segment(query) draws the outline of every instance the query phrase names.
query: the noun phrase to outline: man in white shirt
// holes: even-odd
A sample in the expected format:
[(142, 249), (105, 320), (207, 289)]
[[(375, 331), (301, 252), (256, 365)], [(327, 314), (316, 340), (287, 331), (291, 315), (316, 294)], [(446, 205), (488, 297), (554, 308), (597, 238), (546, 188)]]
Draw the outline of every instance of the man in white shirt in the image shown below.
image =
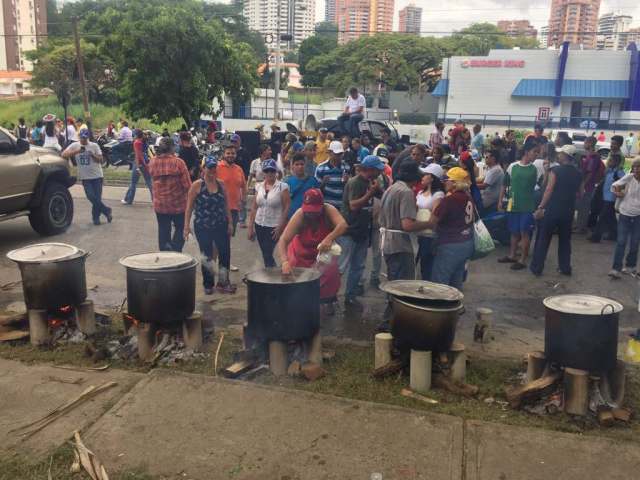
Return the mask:
[(366, 103), (365, 97), (359, 93), (357, 88), (353, 87), (349, 91), (350, 95), (346, 99), (344, 111), (338, 118), (338, 122), (343, 132), (349, 135), (353, 138), (361, 136), (358, 126), (359, 122), (363, 120), (365, 111)]
[(118, 140), (121, 142), (133, 142), (133, 133), (131, 129), (129, 128), (127, 120), (122, 122), (122, 127), (119, 132)]
[[(611, 190), (619, 200), (616, 205), (619, 213), (617, 240), (612, 269), (608, 275), (613, 278), (620, 278), (620, 273), (627, 273), (635, 277), (640, 243), (640, 160), (635, 160), (632, 165), (631, 172), (612, 184)], [(625, 252), (629, 244), (628, 252), (625, 260)], [(623, 259), (625, 264), (623, 269)]]

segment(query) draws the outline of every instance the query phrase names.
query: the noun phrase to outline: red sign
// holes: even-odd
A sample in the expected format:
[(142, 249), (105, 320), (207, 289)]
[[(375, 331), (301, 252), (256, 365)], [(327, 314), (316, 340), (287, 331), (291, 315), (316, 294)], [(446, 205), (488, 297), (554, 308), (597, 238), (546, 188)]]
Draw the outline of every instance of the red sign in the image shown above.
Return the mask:
[(463, 60), (461, 64), (462, 68), (524, 68), (525, 64), (525, 60)]

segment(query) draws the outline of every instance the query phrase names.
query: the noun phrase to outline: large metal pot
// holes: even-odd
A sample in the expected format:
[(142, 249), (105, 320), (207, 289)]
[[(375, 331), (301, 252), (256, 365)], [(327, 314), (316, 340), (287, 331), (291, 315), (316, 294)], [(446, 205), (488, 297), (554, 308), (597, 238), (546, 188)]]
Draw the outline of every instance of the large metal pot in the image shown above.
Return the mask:
[(320, 318), (320, 272), (313, 269), (295, 268), (292, 276), (283, 276), (279, 269), (264, 269), (249, 273), (244, 280), (247, 286), (248, 318), (248, 329), (251, 336), (266, 340), (278, 340), (282, 341), (308, 339), (312, 337), (319, 330)]
[(120, 263), (126, 267), (127, 283), (127, 295), (128, 313), (138, 321), (166, 326), (182, 322), (187, 317), (193, 313), (195, 306), (196, 269), (198, 262), (189, 255), (173, 252), (156, 252), (120, 258)]
[(21, 272), (24, 300), (27, 309), (40, 309), (51, 310), (70, 305), (78, 305), (86, 300), (87, 294), (85, 268), (85, 260), (90, 253), (73, 246), (61, 243), (42, 243), (28, 246), (8, 252), (7, 257), (18, 264)]
[(548, 360), (563, 366), (595, 372), (604, 372), (615, 368), (617, 356), (619, 314), (624, 307), (618, 302), (607, 298), (590, 295), (562, 295), (549, 297), (543, 300), (545, 308), (545, 354)]

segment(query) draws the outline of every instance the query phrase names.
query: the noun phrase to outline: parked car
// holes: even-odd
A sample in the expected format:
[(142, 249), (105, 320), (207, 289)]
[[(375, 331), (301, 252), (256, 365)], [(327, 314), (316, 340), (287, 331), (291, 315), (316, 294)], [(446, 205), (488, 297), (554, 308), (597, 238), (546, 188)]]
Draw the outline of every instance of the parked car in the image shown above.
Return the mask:
[(0, 127), (0, 222), (22, 216), (28, 216), (32, 228), (41, 235), (53, 235), (66, 231), (72, 222), (74, 209), (73, 201), (68, 189), (76, 182), (76, 178), (71, 176), (68, 162), (54, 150), (30, 145), (26, 140), (18, 139), (5, 129)]

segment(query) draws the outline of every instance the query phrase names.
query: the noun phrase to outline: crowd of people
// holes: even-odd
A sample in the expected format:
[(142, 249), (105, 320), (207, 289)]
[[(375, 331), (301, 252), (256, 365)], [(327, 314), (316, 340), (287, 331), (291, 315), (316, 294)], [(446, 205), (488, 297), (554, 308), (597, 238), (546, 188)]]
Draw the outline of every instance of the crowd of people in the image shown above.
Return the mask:
[[(567, 135), (558, 134), (552, 142), (540, 124), (519, 143), (515, 131), (485, 136), (480, 124), (469, 128), (460, 120), (445, 132), (444, 122), (437, 122), (426, 143), (401, 147), (385, 129), (378, 145), (372, 145), (372, 138), (356, 131), (362, 102), (357, 91), (352, 91), (348, 103), (351, 114), (340, 118), (348, 134), (338, 138), (322, 127), (314, 138), (299, 138), (291, 132), (282, 138), (275, 123), (270, 138), (263, 135), (258, 157), (253, 159), (243, 147), (240, 135), (232, 135), (220, 151), (201, 161), (191, 134), (185, 129), (175, 138), (164, 131), (150, 151), (150, 139), (139, 129), (130, 130), (126, 121), (108, 127), (111, 135), (132, 138), (135, 161), (131, 185), (122, 202), (129, 205), (134, 201), (138, 179), (142, 175), (151, 193), (158, 226), (158, 249), (181, 251), (188, 236), (193, 233), (201, 250), (204, 292), (235, 293), (236, 287), (230, 282), (231, 240), (244, 227), (248, 240), (257, 240), (265, 268), (279, 267), (287, 275), (295, 268), (316, 265), (321, 269), (321, 301), (326, 312), (332, 313), (343, 278), (345, 283), (344, 303), (347, 308), (363, 308), (358, 298), (365, 292), (365, 262), (370, 255), (373, 265), (367, 282), (374, 288), (380, 284), (383, 260), (388, 280), (409, 279), (419, 278), (462, 289), (474, 250), (474, 223), (481, 218), (498, 230), (501, 224), (508, 232), (509, 253), (497, 260), (513, 270), (529, 269), (536, 276), (542, 275), (552, 236), (558, 235), (558, 273), (571, 276), (571, 234), (588, 234), (591, 242), (617, 241), (610, 276), (618, 279), (624, 272), (635, 275), (640, 237), (640, 161), (635, 161), (628, 175), (624, 169), (628, 140), (618, 134), (610, 138), (611, 150), (604, 163), (595, 147), (604, 134), (588, 136), (580, 153)], [(74, 160), (92, 210), (94, 224), (113, 220), (111, 209), (102, 203), (102, 154), (82, 119), (67, 119), (64, 144), (60, 143), (61, 121), (51, 116), (29, 131), (22, 118), (18, 127), (20, 136), (40, 145), (55, 140), (65, 147), (62, 156)]]

